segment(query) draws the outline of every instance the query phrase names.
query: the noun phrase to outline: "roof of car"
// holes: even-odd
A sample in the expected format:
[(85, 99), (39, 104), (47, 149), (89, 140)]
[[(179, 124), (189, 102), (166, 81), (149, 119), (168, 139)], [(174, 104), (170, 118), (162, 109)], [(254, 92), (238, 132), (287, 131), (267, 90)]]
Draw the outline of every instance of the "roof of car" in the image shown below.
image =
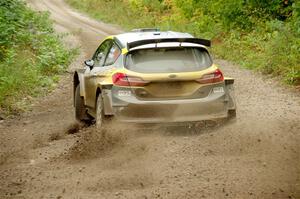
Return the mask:
[(121, 33), (123, 34), (115, 35), (114, 37), (119, 40), (120, 43), (124, 46), (126, 46), (128, 42), (129, 43), (137, 41), (152, 39), (158, 39), (177, 38), (194, 38), (191, 34), (187, 33), (176, 32), (172, 31), (162, 31), (164, 32), (156, 31), (145, 31), (147, 32), (139, 31), (132, 31), (134, 32)]

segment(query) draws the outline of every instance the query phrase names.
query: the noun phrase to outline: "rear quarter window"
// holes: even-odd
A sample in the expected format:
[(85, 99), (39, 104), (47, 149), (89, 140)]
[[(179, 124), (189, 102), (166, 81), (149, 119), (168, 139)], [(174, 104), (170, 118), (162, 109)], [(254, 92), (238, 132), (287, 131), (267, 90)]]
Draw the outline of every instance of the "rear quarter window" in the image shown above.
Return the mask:
[(163, 73), (186, 72), (192, 72), (206, 69), (212, 65), (212, 61), (210, 56), (206, 49), (202, 48), (188, 48), (166, 48), (144, 49), (137, 50), (130, 52), (127, 56), (125, 65), (127, 69), (137, 72), (146, 73)]

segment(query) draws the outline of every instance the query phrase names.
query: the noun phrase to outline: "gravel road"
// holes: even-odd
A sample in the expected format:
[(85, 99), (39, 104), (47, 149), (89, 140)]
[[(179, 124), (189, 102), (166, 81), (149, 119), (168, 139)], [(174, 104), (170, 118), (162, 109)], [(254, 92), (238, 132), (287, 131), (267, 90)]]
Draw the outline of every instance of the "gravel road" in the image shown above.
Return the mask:
[(36, 10), (49, 10), (58, 32), (69, 33), (65, 42), (71, 46), (80, 46), (81, 53), (77, 60), (70, 66), (69, 73), (64, 76), (55, 90), (45, 97), (33, 100), (32, 110), (16, 118), (0, 122), (0, 198), (46, 198), (90, 199), (137, 198), (172, 198), (243, 199), (300, 199), (300, 91), (280, 85), (277, 81), (234, 65), (224, 60), (216, 60), (226, 75), (236, 78), (235, 86), (238, 109), (236, 121), (215, 124), (208, 122), (202, 122), (194, 126), (180, 125), (130, 125), (114, 122), (113, 128), (106, 130), (106, 137), (96, 132), (93, 127), (83, 127), (75, 124), (72, 102), (72, 71), (77, 67), (82, 67), (83, 60), (89, 58), (102, 39), (107, 35), (121, 32), (119, 28), (93, 20), (71, 9), (61, 0), (29, 0), (29, 4)]

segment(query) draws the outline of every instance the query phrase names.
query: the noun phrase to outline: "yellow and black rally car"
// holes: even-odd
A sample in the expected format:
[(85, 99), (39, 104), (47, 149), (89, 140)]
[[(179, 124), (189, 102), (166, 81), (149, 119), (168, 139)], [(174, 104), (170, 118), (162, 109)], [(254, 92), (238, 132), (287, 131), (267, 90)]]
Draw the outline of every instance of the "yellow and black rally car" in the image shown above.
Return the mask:
[(235, 116), (236, 107), (234, 98), (233, 87), (234, 80), (230, 78), (224, 78), (223, 73), (213, 62), (207, 48), (212, 44), (209, 40), (194, 38), (191, 34), (168, 31), (162, 32), (157, 29), (137, 29), (130, 32), (107, 37), (100, 45), (90, 60), (85, 61), (85, 68), (75, 71), (74, 78), (74, 95), (75, 117), (80, 121), (95, 119), (97, 128), (101, 128), (107, 116), (113, 116), (122, 121), (148, 123), (171, 122), (182, 122), (206, 120)]

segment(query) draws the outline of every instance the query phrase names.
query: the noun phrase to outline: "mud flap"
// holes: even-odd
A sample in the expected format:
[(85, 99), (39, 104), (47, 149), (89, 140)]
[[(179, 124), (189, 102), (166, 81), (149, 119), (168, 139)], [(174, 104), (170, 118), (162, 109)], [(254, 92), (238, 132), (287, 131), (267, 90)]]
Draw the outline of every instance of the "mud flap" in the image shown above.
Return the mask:
[(104, 103), (104, 114), (107, 115), (114, 115), (112, 105), (112, 91), (108, 89), (103, 89), (102, 91), (102, 95)]
[(226, 93), (228, 93), (228, 110), (235, 110), (236, 108), (235, 94), (234, 87), (234, 79), (232, 78), (225, 78), (225, 83)]

